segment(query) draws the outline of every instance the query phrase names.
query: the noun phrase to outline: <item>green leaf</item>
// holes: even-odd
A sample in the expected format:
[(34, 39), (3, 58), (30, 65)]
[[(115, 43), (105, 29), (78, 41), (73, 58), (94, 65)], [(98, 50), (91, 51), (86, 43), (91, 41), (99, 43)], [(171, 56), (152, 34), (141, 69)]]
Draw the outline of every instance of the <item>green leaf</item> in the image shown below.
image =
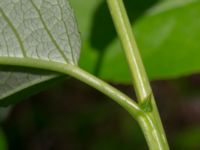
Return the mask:
[(149, 10), (147, 15), (139, 21), (137, 23), (135, 27), (136, 37), (137, 35), (138, 44), (141, 50), (145, 65), (146, 65), (147, 71), (151, 79), (161, 79), (176, 78), (194, 73), (200, 72), (200, 63), (199, 59), (200, 53), (200, 43), (197, 41), (200, 37), (200, 22), (198, 18), (200, 17), (200, 0), (176, 0), (174, 1), (167, 1), (156, 6)]
[[(151, 80), (158, 79), (165, 79), (176, 78), (198, 72), (200, 71), (200, 63), (199, 59), (200, 51), (200, 44), (197, 39), (200, 39), (200, 22), (198, 18), (200, 18), (200, 0), (152, 0), (148, 1), (124, 0), (126, 5), (131, 22), (134, 22), (134, 31), (138, 44), (148, 75)], [(89, 5), (85, 6), (79, 4), (81, 0), (71, 0), (77, 16), (80, 29), (83, 36), (83, 50), (80, 62), (80, 66), (106, 80), (114, 82), (125, 83), (131, 83), (131, 79), (123, 51), (117, 38), (116, 34), (113, 30), (112, 22), (105, 1), (101, 0), (92, 1), (90, 5), (90, 0), (84, 0)]]
[[(0, 60), (12, 59), (27, 60), (40, 60), (44, 61), (48, 64), (50, 62), (61, 63), (66, 64), (77, 65), (79, 57), (80, 49), (80, 39), (79, 34), (73, 12), (67, 0), (1, 0), (0, 3)], [(1, 66), (0, 71), (0, 75), (1, 79), (0, 84), (0, 100), (7, 98), (16, 93), (29, 88), (33, 86), (53, 80), (62, 76), (62, 75), (55, 73), (44, 71), (32, 69), (31, 70), (26, 68), (21, 69), (9, 67)], [(33, 92), (35, 92), (39, 89), (34, 89)], [(0, 65), (5, 65), (3, 61)], [(4, 101), (1, 101), (0, 104), (5, 103)], [(35, 64), (39, 67), (40, 64)]]

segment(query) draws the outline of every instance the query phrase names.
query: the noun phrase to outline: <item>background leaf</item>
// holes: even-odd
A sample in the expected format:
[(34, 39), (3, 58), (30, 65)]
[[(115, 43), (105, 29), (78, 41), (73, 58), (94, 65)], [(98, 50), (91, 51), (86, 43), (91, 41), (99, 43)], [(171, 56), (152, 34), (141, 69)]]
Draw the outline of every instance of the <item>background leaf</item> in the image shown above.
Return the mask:
[[(80, 49), (80, 39), (75, 19), (74, 20), (73, 12), (67, 0), (39, 0), (0, 0), (0, 58), (36, 59), (40, 60), (44, 60), (48, 63), (50, 61), (63, 63), (77, 65), (79, 57)], [(32, 69), (32, 70), (24, 68), (22, 69), (6, 67), (1, 67), (0, 75), (1, 79), (0, 86), (1, 84), (0, 95), (1, 100), (31, 86), (46, 82), (52, 79), (58, 78), (60, 75), (51, 72), (41, 71)]]
[(2, 128), (0, 128), (0, 149), (3, 150), (8, 150), (8, 146), (6, 137), (4, 131), (3, 132)]
[[(153, 0), (141, 2), (134, 0), (124, 0), (131, 22), (134, 22), (134, 31), (148, 75), (151, 80), (160, 79), (176, 78), (194, 73), (199, 72), (200, 68), (200, 63), (199, 59), (200, 51), (200, 45), (198, 41), (200, 37), (200, 22), (198, 18), (200, 17), (200, 0)], [(105, 1), (99, 0), (90, 3), (89, 0), (83, 1), (86, 3), (88, 2), (88, 6), (83, 6), (79, 0), (71, 0), (77, 16), (79, 25), (83, 39), (83, 52), (81, 57), (80, 66), (108, 81), (123, 83), (131, 83), (131, 79), (122, 49), (116, 35), (107, 6)]]

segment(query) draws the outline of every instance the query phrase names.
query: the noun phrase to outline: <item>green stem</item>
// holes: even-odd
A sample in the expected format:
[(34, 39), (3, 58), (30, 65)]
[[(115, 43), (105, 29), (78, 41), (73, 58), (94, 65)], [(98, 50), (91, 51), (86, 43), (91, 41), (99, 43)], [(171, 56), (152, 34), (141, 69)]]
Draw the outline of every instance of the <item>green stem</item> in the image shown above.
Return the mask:
[(93, 87), (106, 95), (119, 104), (124, 108), (137, 120), (141, 117), (140, 116), (144, 115), (144, 113), (137, 103), (127, 96), (120, 91), (103, 81), (90, 74), (78, 67), (74, 65), (68, 64), (59, 63), (35, 59), (27, 58), (19, 58), (3, 57), (5, 58), (0, 58), (0, 65), (9, 65), (16, 66), (33, 68), (47, 70), (56, 72), (72, 76), (73, 77)]
[(40, 69), (52, 71), (64, 74), (69, 75), (93, 87), (106, 95), (119, 104), (125, 109), (138, 121), (142, 128), (147, 138), (148, 143), (150, 143), (150, 147), (155, 150), (159, 149), (160, 150), (163, 144), (162, 145), (163, 140), (162, 136), (157, 129), (157, 127), (154, 122), (155, 122), (153, 118), (151, 113), (147, 113), (142, 110), (134, 101), (120, 91), (111, 86), (105, 82), (88, 73), (76, 66), (70, 64), (66, 64), (47, 61), (29, 58), (21, 58), (1, 57), (0, 60), (0, 65), (9, 65), (13, 66), (26, 67)]
[(164, 131), (157, 108), (152, 91), (150, 85), (149, 81), (146, 74), (145, 70), (139, 51), (133, 34), (131, 25), (129, 20), (122, 0), (107, 0), (110, 11), (117, 31), (123, 47), (124, 49), (129, 66), (132, 75), (133, 83), (139, 103), (140, 102), (142, 110), (146, 111), (145, 118), (143, 115), (139, 121), (139, 123), (143, 131), (149, 146), (151, 150), (168, 150), (169, 148)]
[(114, 23), (124, 49), (131, 73), (133, 81), (133, 84), (135, 88), (137, 96), (139, 101), (143, 101), (152, 93), (144, 68), (135, 40), (134, 35), (133, 37), (132, 29), (129, 22), (122, 0), (107, 0)]

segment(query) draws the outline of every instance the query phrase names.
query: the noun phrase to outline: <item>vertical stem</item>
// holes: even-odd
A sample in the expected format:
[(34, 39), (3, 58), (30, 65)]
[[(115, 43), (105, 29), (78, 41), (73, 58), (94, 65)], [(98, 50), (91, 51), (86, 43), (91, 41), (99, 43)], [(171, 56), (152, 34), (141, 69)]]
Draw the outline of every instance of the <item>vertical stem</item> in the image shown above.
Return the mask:
[(138, 121), (143, 131), (148, 144), (151, 150), (165, 150), (169, 149), (165, 134), (160, 118), (154, 98), (150, 84), (146, 74), (144, 66), (137, 46), (128, 17), (122, 0), (107, 0), (110, 11), (117, 31), (123, 47), (124, 49), (129, 66), (131, 73), (134, 87), (136, 92), (137, 98), (141, 105), (141, 107), (145, 112), (146, 110), (145, 116), (142, 116)]
[(125, 8), (123, 4), (122, 0), (107, 0), (109, 5), (110, 11), (113, 18), (114, 23), (119, 36), (124, 49), (131, 73), (133, 81), (133, 85), (135, 86), (136, 93), (139, 101), (143, 101), (152, 93), (151, 90), (149, 83), (140, 55), (135, 39), (133, 35), (131, 26), (128, 19)]

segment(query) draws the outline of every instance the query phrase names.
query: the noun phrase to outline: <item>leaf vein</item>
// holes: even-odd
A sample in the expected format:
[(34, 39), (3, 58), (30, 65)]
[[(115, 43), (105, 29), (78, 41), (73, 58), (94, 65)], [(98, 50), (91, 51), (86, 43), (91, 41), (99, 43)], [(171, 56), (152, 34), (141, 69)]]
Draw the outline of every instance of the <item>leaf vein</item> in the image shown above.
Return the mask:
[(55, 45), (56, 47), (59, 51), (62, 56), (67, 63), (68, 61), (68, 60), (63, 51), (57, 43), (53, 36), (52, 35), (52, 34), (48, 28), (43, 18), (41, 13), (40, 12), (40, 11), (37, 7), (32, 0), (30, 0), (31, 3), (37, 12), (39, 16), (39, 18), (40, 18), (42, 23), (44, 27), (44, 28), (49, 36), (51, 40)]
[(5, 20), (12, 30), (20, 46), (22, 53), (24, 57), (27, 57), (26, 51), (22, 41), (20, 35), (15, 27), (12, 23), (9, 18), (4, 12), (1, 7), (0, 9), (0, 13), (1, 11), (2, 16)]
[(75, 57), (73, 50), (73, 49), (70, 38), (69, 37), (70, 37), (69, 34), (68, 28), (64, 20), (63, 11), (62, 6), (61, 8), (60, 3), (58, 3), (58, 7), (59, 7), (61, 11), (61, 15), (62, 21), (65, 27), (67, 36), (68, 38), (68, 41), (70, 49), (73, 62), (76, 62)]

